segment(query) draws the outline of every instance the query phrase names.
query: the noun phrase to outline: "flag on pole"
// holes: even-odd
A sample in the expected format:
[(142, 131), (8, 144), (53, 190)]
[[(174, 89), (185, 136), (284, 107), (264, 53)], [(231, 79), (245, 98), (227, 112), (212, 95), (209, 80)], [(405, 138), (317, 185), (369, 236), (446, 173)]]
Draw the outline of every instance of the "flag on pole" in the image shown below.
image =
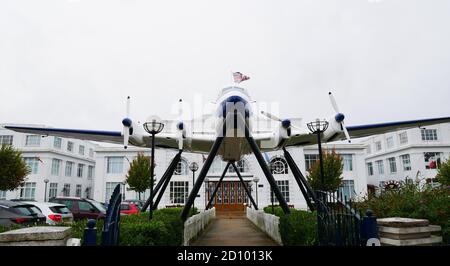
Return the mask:
[(249, 79), (251, 78), (247, 76), (242, 74), (243, 73), (238, 72), (234, 72), (233, 74), (233, 78), (235, 83), (241, 83), (241, 82)]

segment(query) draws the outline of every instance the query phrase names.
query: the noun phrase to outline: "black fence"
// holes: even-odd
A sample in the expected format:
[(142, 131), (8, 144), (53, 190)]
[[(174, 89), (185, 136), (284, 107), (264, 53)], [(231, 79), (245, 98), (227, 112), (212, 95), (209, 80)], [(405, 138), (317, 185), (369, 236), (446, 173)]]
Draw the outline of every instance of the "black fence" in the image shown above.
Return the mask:
[(361, 211), (356, 209), (351, 199), (348, 199), (338, 192), (333, 193), (320, 191), (316, 191), (317, 202), (318, 234), (319, 245), (324, 246), (354, 246), (379, 245), (377, 224), (376, 219), (371, 211), (367, 210), (364, 216)]

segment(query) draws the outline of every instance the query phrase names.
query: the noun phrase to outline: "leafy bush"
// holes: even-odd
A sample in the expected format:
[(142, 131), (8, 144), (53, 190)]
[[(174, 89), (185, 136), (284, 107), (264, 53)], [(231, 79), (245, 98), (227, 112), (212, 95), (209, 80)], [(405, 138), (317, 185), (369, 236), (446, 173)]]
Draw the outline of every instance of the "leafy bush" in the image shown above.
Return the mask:
[(366, 197), (363, 202), (356, 203), (360, 209), (372, 209), (377, 218), (394, 217), (399, 217), (423, 219), (428, 219), (431, 224), (440, 225), (442, 228), (442, 233), (445, 243), (448, 243), (450, 234), (450, 207), (449, 189), (445, 186), (434, 188), (430, 184), (422, 185), (416, 183), (411, 184), (406, 184), (397, 189), (388, 190), (384, 192), (379, 196)]
[[(316, 212), (305, 211), (293, 209), (291, 209), (291, 213), (286, 216), (280, 206), (274, 208), (276, 216), (280, 217), (279, 229), (283, 245), (288, 246), (312, 246), (317, 244), (317, 216)], [(272, 214), (272, 206), (264, 207), (264, 212)]]
[[(137, 214), (121, 216), (120, 219), (119, 245), (128, 246), (180, 246), (182, 243), (184, 224), (180, 218), (181, 208), (167, 208), (153, 211), (153, 219), (149, 222), (149, 213), (147, 212)], [(83, 239), (84, 229), (88, 220), (81, 220), (71, 224), (73, 237)], [(98, 220), (96, 228), (97, 230), (97, 244), (100, 245), (103, 226), (103, 220)], [(198, 209), (193, 209), (196, 214)]]
[(307, 177), (308, 182), (311, 186), (314, 191), (318, 190), (334, 192), (334, 191), (338, 190), (342, 183), (342, 172), (343, 170), (342, 157), (333, 149), (330, 151), (325, 150), (323, 156), (324, 183), (322, 183), (320, 168), (320, 161), (318, 160), (308, 169), (309, 173)]
[(0, 226), (0, 233), (2, 233), (8, 231), (22, 228), (22, 226), (18, 225), (5, 226), (1, 225)]

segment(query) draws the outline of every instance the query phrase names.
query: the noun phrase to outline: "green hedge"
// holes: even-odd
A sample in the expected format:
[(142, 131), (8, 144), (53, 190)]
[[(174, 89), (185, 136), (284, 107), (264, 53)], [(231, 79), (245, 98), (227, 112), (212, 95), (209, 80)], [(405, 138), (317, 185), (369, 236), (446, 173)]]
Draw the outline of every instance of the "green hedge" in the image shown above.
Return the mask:
[(356, 203), (359, 209), (372, 209), (377, 218), (398, 217), (424, 219), (428, 219), (431, 224), (441, 226), (444, 243), (449, 243), (450, 239), (450, 191), (448, 187), (444, 186), (434, 188), (430, 185), (421, 185), (415, 183), (402, 186), (398, 189), (387, 190), (377, 197), (373, 196), (368, 198), (365, 198), (363, 202)]
[[(180, 217), (182, 208), (168, 208), (166, 209), (160, 209), (153, 212), (153, 219), (149, 222), (149, 213), (147, 212), (137, 214), (121, 216), (120, 221), (119, 245), (124, 246), (180, 246), (182, 243), (184, 224)], [(80, 238), (82, 239), (87, 220), (81, 220), (71, 224), (73, 232), (73, 237)], [(101, 240), (101, 233), (103, 226), (103, 221), (99, 220), (97, 223), (97, 244), (100, 244)], [(197, 213), (197, 209), (195, 209), (195, 213)]]
[[(282, 241), (284, 246), (313, 246), (317, 244), (317, 217), (316, 212), (303, 211), (301, 210), (291, 209), (291, 213), (286, 216), (280, 206), (274, 208), (275, 213), (274, 214), (280, 218), (279, 228)], [(264, 207), (264, 212), (272, 214), (272, 206)]]

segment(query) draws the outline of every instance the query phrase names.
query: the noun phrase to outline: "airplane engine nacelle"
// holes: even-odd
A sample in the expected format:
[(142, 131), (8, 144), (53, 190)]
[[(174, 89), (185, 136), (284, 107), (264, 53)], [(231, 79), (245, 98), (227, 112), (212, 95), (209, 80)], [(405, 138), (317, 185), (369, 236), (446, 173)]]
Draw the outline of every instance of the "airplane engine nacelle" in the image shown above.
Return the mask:
[(344, 132), (343, 131), (341, 124), (341, 123), (336, 120), (336, 116), (334, 116), (329, 119), (328, 120), (328, 124), (329, 122), (328, 128), (323, 134), (325, 139), (327, 139), (332, 138), (335, 134), (340, 133)]

